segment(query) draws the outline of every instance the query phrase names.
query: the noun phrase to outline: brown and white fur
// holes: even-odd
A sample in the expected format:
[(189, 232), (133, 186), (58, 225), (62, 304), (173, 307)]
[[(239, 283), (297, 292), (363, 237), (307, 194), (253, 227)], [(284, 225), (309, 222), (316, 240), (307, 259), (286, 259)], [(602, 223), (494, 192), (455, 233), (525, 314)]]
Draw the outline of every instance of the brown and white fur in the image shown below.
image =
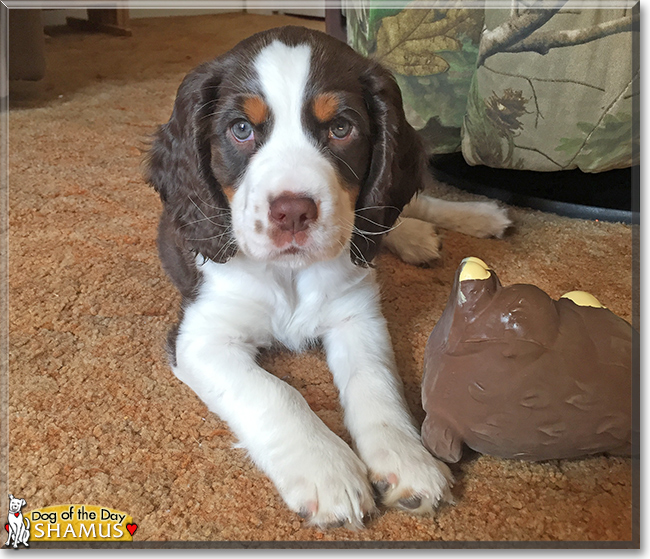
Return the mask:
[[(169, 343), (173, 372), (228, 424), (257, 466), (268, 475), (289, 507), (318, 527), (362, 527), (364, 516), (376, 510), (372, 484), (386, 506), (396, 506), (419, 513), (430, 511), (442, 500), (450, 500), (451, 472), (425, 450), (405, 402), (371, 264), (385, 236), (390, 248), (412, 262), (421, 263), (436, 257), (439, 243), (431, 223), (439, 212), (445, 228), (482, 223), (473, 233), (483, 236), (500, 235), (509, 223), (504, 211), (490, 203), (462, 205), (414, 196), (428, 180), (426, 156), (415, 132), (405, 120), (398, 85), (386, 70), (329, 36), (302, 28), (285, 27), (255, 35), (222, 56), (193, 70), (180, 85), (170, 121), (159, 129), (148, 158), (148, 179), (164, 201), (158, 240), (162, 264), (183, 296), (181, 323), (170, 334)], [(345, 423), (353, 439), (355, 451), (328, 429), (294, 388), (261, 368), (255, 360), (259, 349), (279, 343), (293, 351), (302, 350), (321, 340), (345, 412)]]

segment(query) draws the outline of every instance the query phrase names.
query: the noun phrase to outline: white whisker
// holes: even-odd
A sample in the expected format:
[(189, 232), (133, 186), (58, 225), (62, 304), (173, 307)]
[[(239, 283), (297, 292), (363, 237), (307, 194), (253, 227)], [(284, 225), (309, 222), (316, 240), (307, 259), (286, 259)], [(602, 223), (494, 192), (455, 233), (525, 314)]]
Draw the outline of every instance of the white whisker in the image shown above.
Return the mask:
[(196, 202), (192, 199), (191, 195), (188, 195), (188, 198), (204, 217), (205, 219), (214, 225), (220, 227), (224, 226), (223, 225), (216, 222), (212, 221), (212, 219), (206, 215)]
[(369, 263), (364, 256), (362, 252), (356, 244), (351, 240), (350, 243), (350, 247), (351, 249), (366, 266), (369, 266)]
[(385, 230), (378, 232), (373, 233), (367, 232), (369, 234), (384, 234), (392, 230), (396, 227), (400, 225), (398, 221), (397, 224), (392, 227), (387, 226), (372, 220), (366, 217), (362, 216), (359, 215), (355, 213), (355, 216), (359, 218), (363, 219), (377, 226), (377, 227), (384, 228)]
[(206, 221), (210, 221), (210, 223), (216, 224), (212, 221), (211, 221), (214, 217), (215, 219), (222, 216), (218, 214), (217, 214), (207, 217), (207, 216), (203, 218), (188, 222), (182, 225), (179, 229), (182, 229), (191, 225)]
[(358, 181), (360, 180), (359, 176), (357, 174), (347, 162), (340, 157), (333, 153), (333, 151), (326, 147), (326, 151), (335, 158), (343, 163), (350, 171)]
[(236, 241), (233, 237), (228, 241), (230, 242), (225, 243), (221, 250), (219, 251), (217, 255), (217, 259), (220, 259), (221, 255), (226, 253), (233, 245), (236, 245)]
[(374, 206), (366, 206), (362, 208), (355, 209), (355, 213), (361, 211), (372, 209), (393, 209), (399, 211), (401, 210), (399, 208), (395, 206), (390, 206), (376, 205)]
[(230, 234), (230, 229), (227, 229), (227, 230), (219, 234), (207, 237), (201, 238), (189, 238), (186, 240), (195, 241), (206, 241), (218, 239), (224, 236), (225, 235)]
[(204, 200), (194, 191), (193, 193), (195, 197), (201, 201), (204, 205), (210, 208), (219, 210), (224, 212), (229, 213), (231, 212), (230, 208), (224, 208), (220, 206), (215, 206), (209, 203)]

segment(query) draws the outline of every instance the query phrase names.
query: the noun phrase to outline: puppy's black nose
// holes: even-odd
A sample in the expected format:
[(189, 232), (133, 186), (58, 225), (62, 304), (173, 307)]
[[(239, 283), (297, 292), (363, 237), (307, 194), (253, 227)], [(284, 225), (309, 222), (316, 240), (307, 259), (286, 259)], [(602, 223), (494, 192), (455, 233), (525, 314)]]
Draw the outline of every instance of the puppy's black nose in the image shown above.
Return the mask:
[(271, 221), (275, 224), (282, 230), (294, 233), (306, 230), (312, 222), (316, 220), (318, 216), (318, 209), (315, 202), (312, 198), (290, 194), (280, 196), (271, 202), (269, 213)]

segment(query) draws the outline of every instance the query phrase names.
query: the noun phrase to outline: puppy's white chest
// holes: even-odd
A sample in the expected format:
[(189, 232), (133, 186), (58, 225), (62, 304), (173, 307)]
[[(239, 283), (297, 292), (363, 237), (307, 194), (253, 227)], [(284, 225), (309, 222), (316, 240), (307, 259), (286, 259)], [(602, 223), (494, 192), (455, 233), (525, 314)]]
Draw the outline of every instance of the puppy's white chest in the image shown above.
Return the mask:
[(272, 290), (274, 302), (270, 310), (270, 321), (273, 337), (292, 350), (297, 351), (304, 349), (305, 345), (322, 335), (321, 322), (321, 315), (318, 311), (318, 302), (323, 299), (308, 292), (309, 286), (305, 286), (305, 279), (299, 272), (283, 270), (275, 279), (275, 284)]
[(216, 264), (209, 261), (199, 266), (204, 278), (198, 299), (187, 311), (200, 316), (202, 320), (210, 323), (210, 328), (232, 328), (234, 332), (246, 332), (248, 340), (259, 347), (268, 346), (277, 341), (295, 351), (303, 350), (311, 342), (322, 335), (331, 323), (332, 309), (337, 307), (341, 286), (348, 284), (351, 278), (346, 271), (351, 269), (355, 276), (360, 275), (352, 266), (334, 261), (300, 270), (295, 270), (254, 262), (238, 255), (226, 264)]

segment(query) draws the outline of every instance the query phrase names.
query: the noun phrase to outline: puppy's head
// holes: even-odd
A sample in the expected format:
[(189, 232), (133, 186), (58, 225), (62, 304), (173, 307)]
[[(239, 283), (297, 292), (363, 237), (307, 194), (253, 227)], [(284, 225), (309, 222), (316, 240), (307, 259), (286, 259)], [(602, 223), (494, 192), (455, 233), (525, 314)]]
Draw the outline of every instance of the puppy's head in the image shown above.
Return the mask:
[(239, 251), (258, 261), (270, 261), (297, 267), (332, 258), (347, 250), (356, 264), (367, 265), (377, 253), (382, 235), (390, 229), (403, 207), (421, 185), (427, 161), (415, 132), (405, 121), (399, 89), (391, 75), (379, 65), (360, 56), (344, 44), (324, 34), (297, 27), (285, 27), (255, 35), (221, 57), (196, 69), (186, 77), (179, 89), (171, 120), (160, 129), (149, 157), (149, 180), (162, 196), (165, 220), (174, 224), (178, 239), (186, 248), (221, 263)]

